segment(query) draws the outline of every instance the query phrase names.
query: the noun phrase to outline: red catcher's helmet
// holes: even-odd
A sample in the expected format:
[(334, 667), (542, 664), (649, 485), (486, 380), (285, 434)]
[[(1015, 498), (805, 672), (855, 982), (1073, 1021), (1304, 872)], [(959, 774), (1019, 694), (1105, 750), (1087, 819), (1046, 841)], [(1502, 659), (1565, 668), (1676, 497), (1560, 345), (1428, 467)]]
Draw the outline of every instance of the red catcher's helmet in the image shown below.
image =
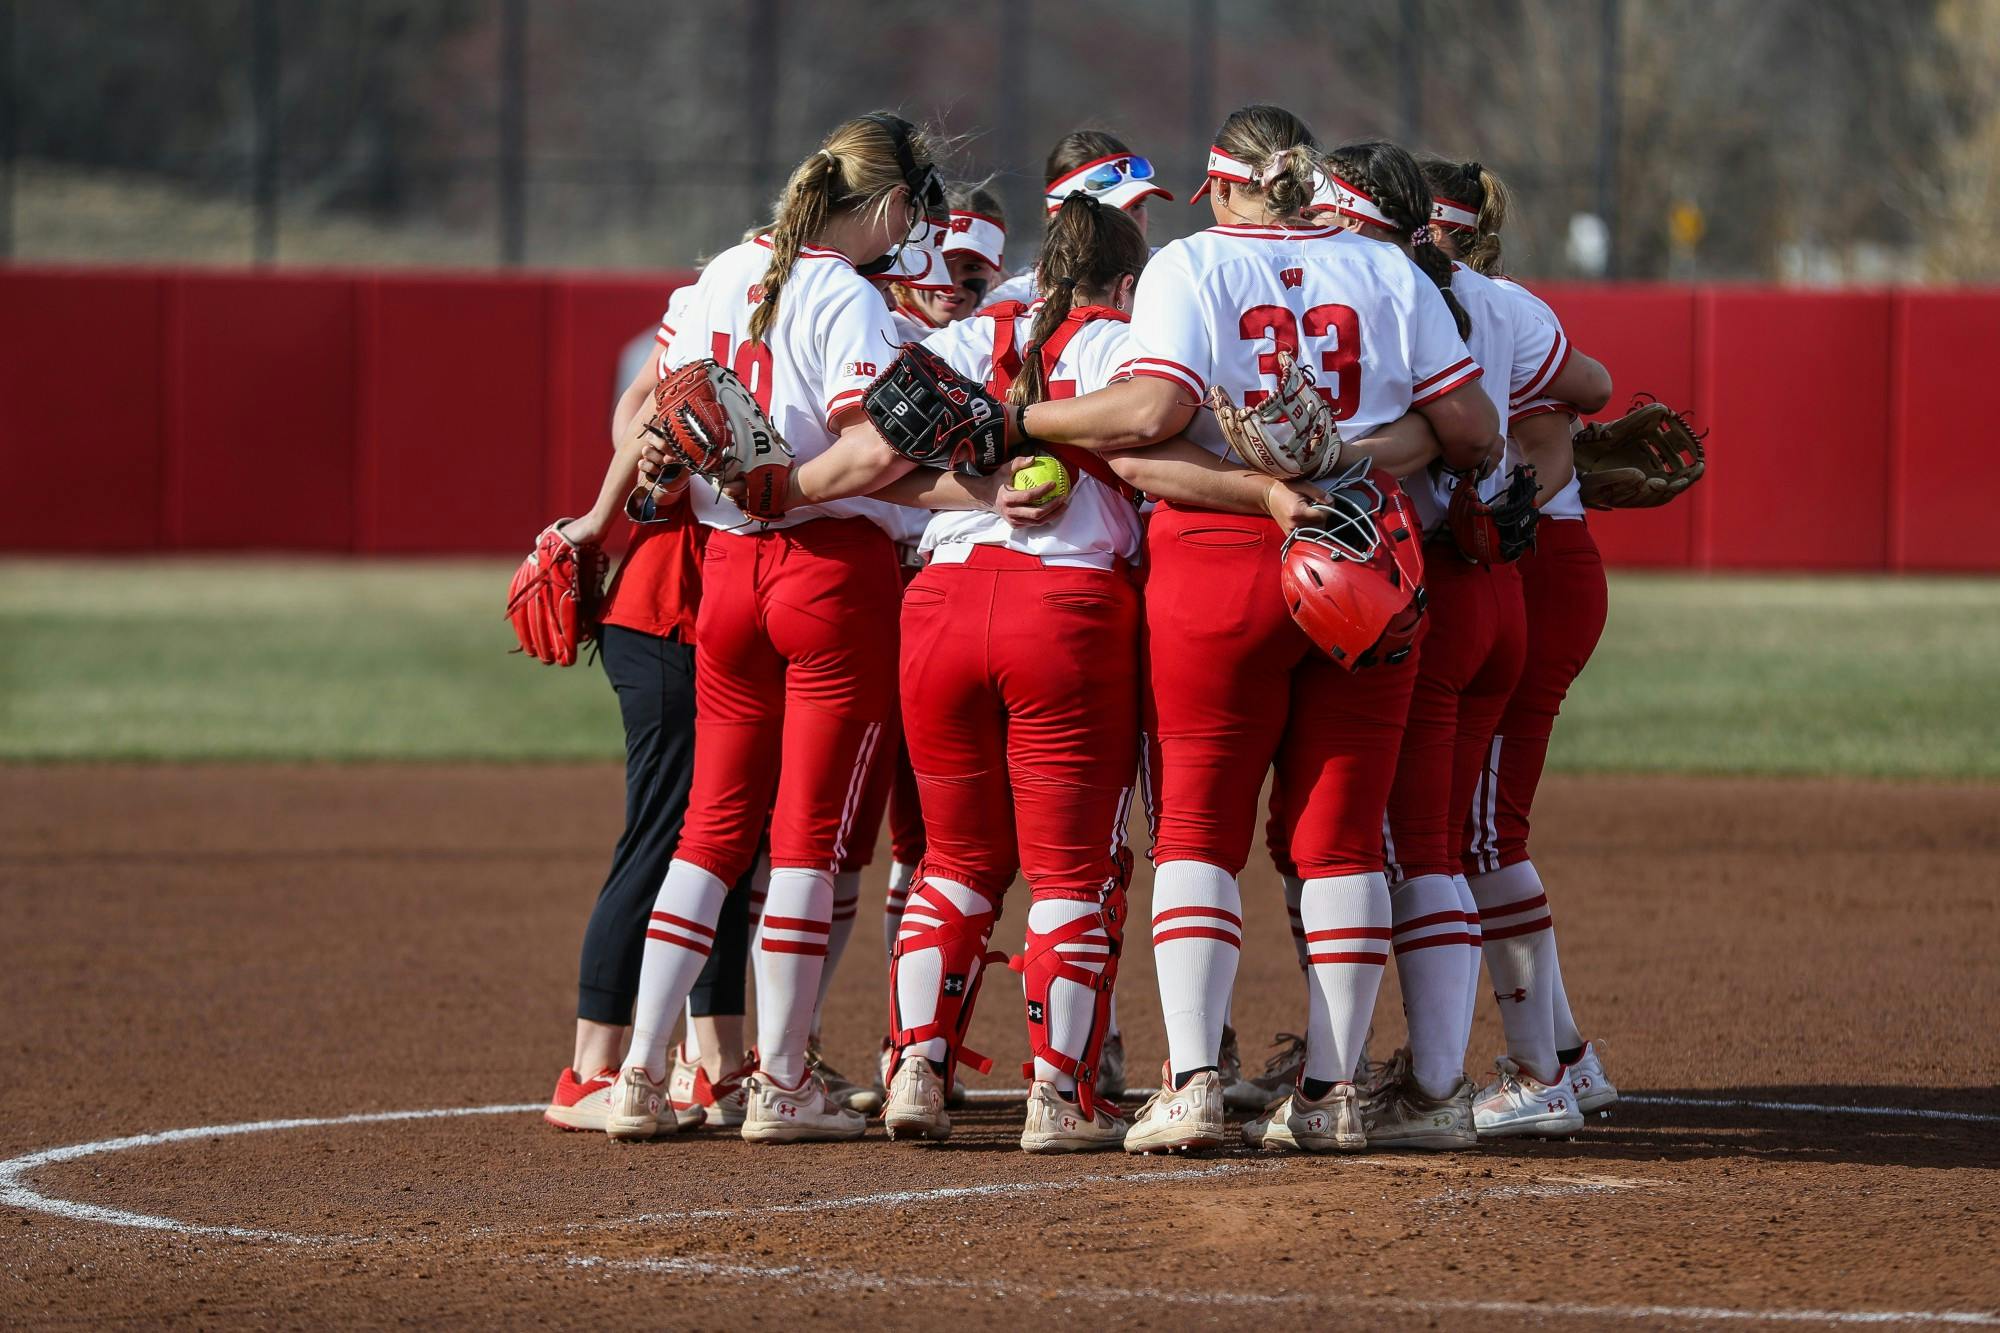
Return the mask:
[(1296, 527), (1281, 549), (1281, 586), (1292, 617), (1314, 643), (1347, 670), (1406, 659), (1424, 628), (1425, 602), (1420, 529), (1406, 496), (1387, 473), (1360, 465), (1337, 479), (1322, 508), (1327, 520), (1320, 527)]

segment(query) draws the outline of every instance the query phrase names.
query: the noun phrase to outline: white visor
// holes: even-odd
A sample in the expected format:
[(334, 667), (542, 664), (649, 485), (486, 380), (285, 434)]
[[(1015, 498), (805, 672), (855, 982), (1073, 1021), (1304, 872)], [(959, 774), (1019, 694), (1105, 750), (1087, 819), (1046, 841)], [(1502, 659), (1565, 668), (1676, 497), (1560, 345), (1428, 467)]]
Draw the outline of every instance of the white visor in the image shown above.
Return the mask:
[(1002, 268), (1006, 234), (1000, 222), (988, 215), (955, 210), (950, 216), (950, 224), (942, 249), (946, 258), (955, 253), (965, 253), (975, 256), (996, 269)]
[(1323, 170), (1315, 173), (1317, 187), (1310, 208), (1315, 211), (1330, 209), (1348, 217), (1394, 230), (1396, 225), (1379, 207), (1371, 197), (1330, 171)]
[(1434, 197), (1430, 220), (1443, 228), (1466, 231), (1477, 231), (1477, 212), (1461, 203), (1441, 197)]
[(943, 240), (948, 231), (948, 224), (934, 224), (926, 223), (919, 238), (904, 244), (889, 267), (877, 280), (926, 291), (949, 291), (955, 288), (944, 261)]

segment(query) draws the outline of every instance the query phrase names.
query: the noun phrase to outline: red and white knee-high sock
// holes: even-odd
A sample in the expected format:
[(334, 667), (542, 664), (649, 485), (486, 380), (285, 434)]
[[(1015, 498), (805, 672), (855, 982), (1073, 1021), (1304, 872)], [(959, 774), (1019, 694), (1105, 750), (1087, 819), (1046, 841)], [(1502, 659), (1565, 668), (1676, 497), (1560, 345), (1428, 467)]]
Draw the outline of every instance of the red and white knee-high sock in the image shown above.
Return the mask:
[[(1551, 927), (1549, 953), (1549, 988), (1551, 999), (1554, 1032), (1557, 1052), (1580, 1050), (1586, 1043), (1574, 1016), (1563, 979), (1556, 935)], [(1525, 860), (1505, 869), (1525, 879), (1532, 877), (1536, 892), (1544, 894), (1543, 883), (1531, 860)]]
[(1552, 1081), (1559, 1066), (1551, 977), (1555, 953), (1552, 920), (1543, 888), (1531, 865), (1520, 863), (1474, 877), (1471, 886), (1479, 908), (1485, 958), (1505, 1030), (1508, 1053), (1517, 1065), (1537, 1079)]
[(1477, 901), (1469, 882), (1462, 873), (1452, 877), (1466, 924), (1468, 947), (1465, 955), (1468, 973), (1460, 1045), (1461, 1049), (1468, 1049), (1480, 995), (1480, 975), (1483, 958), (1483, 936)]
[[(1046, 1023), (1049, 1042), (1057, 1051), (1074, 1059), (1083, 1055), (1096, 1014), (1096, 994), (1078, 983), (1058, 977), (1051, 981), (1046, 1002)], [(1095, 902), (1065, 899), (1038, 899), (1031, 904), (1026, 927), (1031, 935), (1050, 935), (1078, 918), (1096, 915), (1101, 909)], [(1110, 959), (1110, 939), (1100, 925), (1062, 944), (1054, 952), (1070, 966), (1101, 976)], [(1036, 1079), (1053, 1082), (1060, 1091), (1073, 1092), (1077, 1080), (1038, 1055), (1034, 1061)]]
[[(907, 952), (896, 962), (895, 973), (897, 1013), (905, 1029), (919, 1028), (936, 1021), (944, 978), (944, 953), (932, 945)], [(947, 903), (968, 917), (994, 913), (996, 904), (969, 886), (933, 875), (925, 877), (910, 895), (901, 918), (899, 937), (922, 935), (944, 924), (949, 918), (938, 904)], [(911, 1044), (900, 1055), (916, 1054), (935, 1061), (946, 1060), (950, 1045), (945, 1037), (934, 1037)], [(984, 945), (972, 953), (965, 981), (965, 994), (970, 995), (983, 965)]]
[(667, 1047), (685, 1002), (712, 949), (728, 885), (708, 871), (685, 861), (673, 860), (654, 902), (643, 945), (641, 975), (634, 1008), (632, 1040), (623, 1067), (642, 1067), (654, 1081), (664, 1081), (668, 1073)]
[(1281, 874), (1284, 898), (1295, 954), (1306, 988), (1309, 1012), (1313, 994), (1311, 967), (1301, 904), (1305, 881), (1295, 874)]
[(885, 957), (892, 953), (899, 931), (901, 919), (915, 878), (916, 866), (898, 861), (891, 864), (883, 922)]
[(759, 1068), (782, 1086), (796, 1086), (805, 1073), (805, 1058), (820, 981), (827, 960), (833, 893), (832, 872), (786, 866), (771, 871), (769, 888), (753, 951), (756, 978)]
[(692, 1011), (691, 1001), (684, 1003), (685, 1018), (684, 1033), (680, 1056), (683, 1061), (690, 1064), (698, 1062), (701, 1057), (701, 1045), (695, 1025), (695, 1016)]
[(1402, 988), (1414, 1077), (1424, 1093), (1432, 1097), (1449, 1096), (1464, 1076), (1466, 991), (1468, 983), (1466, 952), (1470, 937), (1455, 883), (1450, 875), (1430, 874), (1417, 876), (1391, 887), (1393, 946)]
[(833, 876), (832, 909), (828, 939), (828, 950), (818, 985), (812, 1016), (812, 1032), (816, 1037), (820, 1031), (820, 1020), (830, 985), (855, 926), (860, 895), (861, 872), (839, 872)]
[(1235, 877), (1219, 867), (1200, 861), (1179, 859), (1156, 868), (1152, 924), (1156, 972), (1169, 1044), (1171, 1070), (1177, 1075), (1216, 1065), (1240, 956), (1242, 922), (1240, 891)]
[(1311, 995), (1305, 1077), (1330, 1083), (1350, 1082), (1359, 1060), (1390, 950), (1392, 913), (1385, 875), (1373, 873), (1306, 880), (1300, 902)]

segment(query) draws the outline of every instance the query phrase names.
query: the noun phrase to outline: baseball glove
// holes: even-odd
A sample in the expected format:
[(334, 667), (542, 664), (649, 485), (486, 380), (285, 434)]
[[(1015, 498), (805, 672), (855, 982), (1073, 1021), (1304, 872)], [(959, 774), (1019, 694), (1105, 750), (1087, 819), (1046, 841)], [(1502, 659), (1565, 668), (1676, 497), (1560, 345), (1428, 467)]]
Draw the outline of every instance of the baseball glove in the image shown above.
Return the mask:
[(569, 666), (576, 662), (581, 645), (594, 639), (609, 560), (599, 546), (573, 544), (562, 531), (562, 519), (540, 533), (534, 548), (515, 572), (510, 586), (507, 614), (513, 624), (521, 650), (546, 664)]
[(1280, 478), (1318, 478), (1332, 469), (1339, 457), (1341, 437), (1327, 401), (1317, 390), (1312, 373), (1287, 350), (1277, 352), (1278, 389), (1252, 406), (1237, 406), (1221, 386), (1212, 386), (1208, 402), (1231, 450), (1249, 467)]
[(1478, 484), (1469, 476), (1461, 476), (1453, 492), (1447, 513), (1447, 524), (1458, 552), (1475, 565), (1511, 562), (1534, 548), (1539, 512), (1533, 504), (1538, 490), (1532, 465), (1516, 465), (1503, 490), (1491, 503), (1480, 497)]
[(1641, 396), (1626, 415), (1612, 422), (1589, 424), (1572, 437), (1575, 467), (1584, 504), (1595, 509), (1646, 508), (1664, 505), (1699, 481), (1705, 470), (1704, 434), (1694, 433), (1685, 418), (1662, 403)]
[(908, 344), (864, 393), (863, 408), (892, 450), (920, 464), (980, 475), (993, 473), (1007, 457), (1005, 405), (975, 382), (960, 375), (934, 353), (919, 344)]
[[(658, 438), (667, 457), (693, 473), (725, 485), (741, 481), (745, 494), (738, 504), (753, 518), (772, 519), (782, 514), (794, 455), (759, 404), (733, 372), (706, 358), (677, 369), (659, 382), (653, 394), (654, 413), (643, 429)], [(659, 482), (644, 488), (660, 498)]]

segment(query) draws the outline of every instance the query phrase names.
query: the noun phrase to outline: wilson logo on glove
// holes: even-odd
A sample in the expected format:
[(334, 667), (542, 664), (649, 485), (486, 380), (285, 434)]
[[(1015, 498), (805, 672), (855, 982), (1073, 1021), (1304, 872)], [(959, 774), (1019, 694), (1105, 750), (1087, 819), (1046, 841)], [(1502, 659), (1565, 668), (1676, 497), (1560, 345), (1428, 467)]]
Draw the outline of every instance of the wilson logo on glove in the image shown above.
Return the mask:
[(919, 464), (985, 475), (996, 471), (1007, 455), (1005, 417), (1002, 404), (980, 385), (956, 373), (942, 359), (919, 344), (909, 344), (864, 393), (863, 409), (891, 449)]

